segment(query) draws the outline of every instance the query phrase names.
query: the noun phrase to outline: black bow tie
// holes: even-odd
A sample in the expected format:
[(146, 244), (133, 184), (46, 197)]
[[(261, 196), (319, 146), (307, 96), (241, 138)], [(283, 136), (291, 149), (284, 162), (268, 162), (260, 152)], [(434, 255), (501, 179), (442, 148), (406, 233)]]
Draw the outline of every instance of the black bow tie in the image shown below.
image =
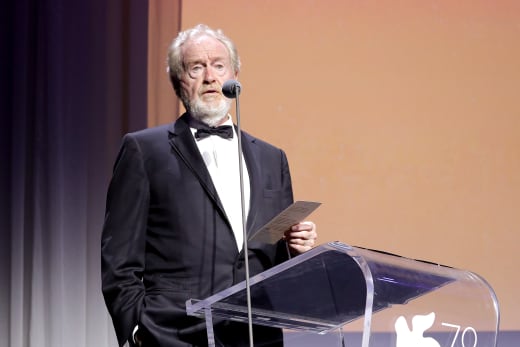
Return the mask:
[(232, 139), (233, 137), (233, 131), (232, 126), (228, 125), (222, 125), (224, 126), (212, 127), (208, 127), (200, 128), (196, 131), (195, 135), (195, 138), (199, 140), (207, 137), (211, 135), (216, 135), (221, 137), (225, 139)]

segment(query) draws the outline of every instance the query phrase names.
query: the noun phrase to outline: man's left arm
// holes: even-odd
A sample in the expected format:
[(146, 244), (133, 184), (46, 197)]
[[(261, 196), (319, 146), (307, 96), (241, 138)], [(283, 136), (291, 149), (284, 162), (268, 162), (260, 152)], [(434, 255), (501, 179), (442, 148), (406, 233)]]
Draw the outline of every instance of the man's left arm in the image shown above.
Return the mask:
[[(289, 252), (291, 254), (287, 254), (287, 258), (303, 253), (313, 248), (316, 244), (317, 236), (316, 225), (310, 221), (303, 221), (295, 225), (285, 232), (282, 240), (279, 245), (279, 250), (281, 245), (285, 249), (285, 253)], [(290, 172), (287, 158), (284, 152), (282, 151), (282, 183), (284, 194), (286, 201), (284, 206), (288, 206), (293, 203), (293, 193)]]

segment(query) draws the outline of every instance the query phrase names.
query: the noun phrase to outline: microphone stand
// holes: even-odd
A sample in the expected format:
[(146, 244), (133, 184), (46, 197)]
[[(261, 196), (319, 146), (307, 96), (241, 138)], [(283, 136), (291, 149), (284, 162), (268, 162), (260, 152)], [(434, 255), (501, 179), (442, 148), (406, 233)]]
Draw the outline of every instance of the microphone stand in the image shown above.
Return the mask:
[(249, 343), (250, 347), (254, 347), (252, 318), (251, 297), (250, 288), (248, 252), (248, 245), (246, 227), (246, 221), (244, 189), (243, 169), (241, 129), (240, 117), (239, 96), (241, 87), (238, 83), (234, 89), (236, 101), (237, 134), (238, 140), (238, 147), (239, 169), (240, 183), (241, 199), (242, 219), (243, 241), (243, 247), (245, 262), (245, 271), (247, 306), (248, 319), (249, 337)]

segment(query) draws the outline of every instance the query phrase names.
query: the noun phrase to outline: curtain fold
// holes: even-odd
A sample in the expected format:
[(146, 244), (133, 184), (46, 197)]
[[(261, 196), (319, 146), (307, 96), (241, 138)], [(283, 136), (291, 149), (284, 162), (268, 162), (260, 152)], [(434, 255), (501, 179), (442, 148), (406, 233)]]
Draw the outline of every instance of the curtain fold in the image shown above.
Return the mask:
[(0, 270), (3, 278), (0, 293), (0, 346), (34, 347), (87, 346), (117, 346), (115, 335), (102, 298), (100, 272), (100, 238), (104, 212), (106, 188), (123, 133), (147, 127), (147, 65), (148, 1), (135, 0), (72, 2), (65, 0), (18, 0), (3, 3), (0, 16), (1, 25), (0, 132), (1, 188), (0, 204)]
[(180, 112), (179, 100), (175, 95), (174, 91), (167, 74), (167, 54), (168, 48), (174, 38), (181, 29), (181, 1), (167, 0), (157, 0), (150, 2), (149, 11), (148, 40), (148, 126), (150, 127), (168, 123), (176, 119)]

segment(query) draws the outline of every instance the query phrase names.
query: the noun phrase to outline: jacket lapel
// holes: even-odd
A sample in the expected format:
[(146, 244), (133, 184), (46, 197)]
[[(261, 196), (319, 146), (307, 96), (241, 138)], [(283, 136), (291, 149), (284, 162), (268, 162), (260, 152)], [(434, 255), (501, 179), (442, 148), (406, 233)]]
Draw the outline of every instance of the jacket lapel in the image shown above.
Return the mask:
[(249, 174), (250, 186), (250, 202), (249, 213), (247, 218), (246, 227), (247, 234), (250, 235), (251, 229), (255, 224), (258, 208), (260, 208), (259, 203), (259, 199), (262, 193), (261, 174), (260, 168), (258, 165), (259, 161), (257, 157), (258, 155), (255, 140), (254, 138), (246, 133), (242, 132), (242, 150)]
[(216, 205), (219, 212), (227, 222), (229, 224), (228, 220), (221, 202), (208, 170), (198, 149), (188, 124), (186, 113), (170, 125), (169, 134), (169, 142), (173, 149), (181, 159), (199, 180), (201, 185), (215, 205)]

